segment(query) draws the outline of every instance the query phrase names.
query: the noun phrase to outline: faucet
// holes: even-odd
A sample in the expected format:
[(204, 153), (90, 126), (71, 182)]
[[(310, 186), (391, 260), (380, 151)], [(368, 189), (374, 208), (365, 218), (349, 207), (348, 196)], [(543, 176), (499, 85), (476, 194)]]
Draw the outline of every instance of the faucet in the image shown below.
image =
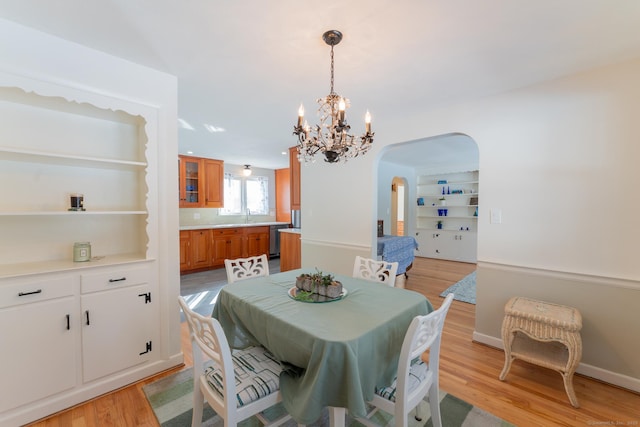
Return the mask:
[(247, 224), (249, 223), (250, 209), (247, 208), (246, 210), (245, 223)]

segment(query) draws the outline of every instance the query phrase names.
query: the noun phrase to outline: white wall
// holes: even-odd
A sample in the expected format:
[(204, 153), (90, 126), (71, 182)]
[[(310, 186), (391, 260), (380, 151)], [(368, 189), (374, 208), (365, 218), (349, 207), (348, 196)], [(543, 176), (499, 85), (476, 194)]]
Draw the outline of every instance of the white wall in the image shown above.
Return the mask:
[[(464, 133), (477, 142), (480, 152), (481, 192), (478, 240), (478, 294), (476, 338), (499, 345), (499, 333), (504, 303), (508, 295), (527, 295), (576, 306), (584, 315), (583, 335), (584, 347), (582, 371), (640, 391), (640, 342), (637, 338), (637, 328), (640, 323), (640, 263), (636, 262), (640, 230), (634, 218), (640, 209), (640, 199), (635, 197), (640, 171), (636, 164), (640, 154), (637, 138), (637, 113), (640, 109), (639, 59), (468, 103), (420, 113), (396, 121), (378, 121), (373, 152), (344, 164), (313, 163), (302, 168), (303, 223), (303, 262), (312, 264), (311, 253), (326, 268), (332, 264), (342, 265), (351, 252), (341, 249), (345, 242), (372, 247), (376, 218), (376, 155), (385, 145), (454, 132)], [(502, 224), (489, 224), (489, 209), (501, 209)], [(545, 281), (539, 288), (529, 279), (532, 274)]]

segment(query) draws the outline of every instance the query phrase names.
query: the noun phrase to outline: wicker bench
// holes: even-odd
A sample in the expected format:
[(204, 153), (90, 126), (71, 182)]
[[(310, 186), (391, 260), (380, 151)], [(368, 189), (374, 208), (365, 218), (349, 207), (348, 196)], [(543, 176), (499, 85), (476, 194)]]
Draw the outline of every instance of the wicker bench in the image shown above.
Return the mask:
[(571, 403), (575, 407), (580, 407), (573, 387), (573, 376), (581, 358), (582, 352), (582, 344), (580, 332), (582, 325), (581, 313), (576, 308), (520, 297), (512, 297), (505, 306), (505, 315), (502, 326), (502, 336), (505, 352), (505, 364), (499, 378), (504, 381), (514, 359), (520, 359), (524, 361), (557, 371), (562, 375), (565, 389)]

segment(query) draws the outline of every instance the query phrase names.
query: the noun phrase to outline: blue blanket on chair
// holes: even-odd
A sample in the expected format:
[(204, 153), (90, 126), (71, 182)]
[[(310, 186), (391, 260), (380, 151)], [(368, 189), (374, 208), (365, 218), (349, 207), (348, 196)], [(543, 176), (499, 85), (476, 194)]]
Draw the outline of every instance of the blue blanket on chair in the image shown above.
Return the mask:
[(398, 262), (399, 265), (397, 273), (398, 275), (406, 273), (407, 268), (411, 265), (414, 259), (414, 251), (418, 248), (418, 244), (414, 237), (408, 236), (396, 236), (386, 235), (382, 237), (378, 237), (377, 254), (382, 257), (383, 260), (391, 262)]

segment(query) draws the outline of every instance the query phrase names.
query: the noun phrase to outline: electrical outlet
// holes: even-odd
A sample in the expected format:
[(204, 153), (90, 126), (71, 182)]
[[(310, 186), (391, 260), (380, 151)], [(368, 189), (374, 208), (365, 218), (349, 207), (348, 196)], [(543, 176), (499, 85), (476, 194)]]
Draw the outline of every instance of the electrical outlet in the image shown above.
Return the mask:
[(193, 219), (200, 219), (200, 213), (194, 213), (193, 215)]

